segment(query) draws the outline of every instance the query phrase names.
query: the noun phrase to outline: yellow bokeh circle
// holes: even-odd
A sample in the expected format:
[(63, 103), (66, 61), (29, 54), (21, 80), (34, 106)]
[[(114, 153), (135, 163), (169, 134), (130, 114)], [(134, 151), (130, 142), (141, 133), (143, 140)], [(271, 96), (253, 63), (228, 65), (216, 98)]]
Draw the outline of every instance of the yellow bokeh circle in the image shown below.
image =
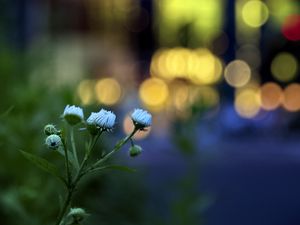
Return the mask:
[(236, 95), (234, 104), (236, 112), (242, 117), (247, 118), (252, 118), (256, 116), (259, 112), (261, 103), (260, 102), (260, 98), (258, 90), (254, 89), (247, 88), (238, 92), (237, 93)]
[(144, 81), (141, 85), (139, 90), (139, 94), (140, 98), (144, 104), (146, 106), (151, 110), (160, 110), (165, 104), (168, 99), (169, 93), (168, 87), (166, 83), (162, 80), (157, 78), (149, 78)]
[(259, 27), (261, 26), (268, 20), (269, 16), (269, 10), (265, 3), (261, 2), (263, 1), (256, 0), (252, 0), (250, 1), (249, 1), (243, 6), (242, 11), (242, 17), (244, 21), (248, 26), (253, 27)]
[(116, 79), (112, 78), (105, 78), (97, 81), (95, 88), (96, 97), (99, 103), (106, 105), (112, 105), (117, 104), (121, 97), (121, 87), (119, 83)]
[(83, 105), (87, 105), (92, 103), (94, 99), (93, 97), (94, 95), (93, 91), (94, 87), (94, 81), (92, 80), (84, 80), (80, 82), (77, 88), (77, 93), (79, 97), (81, 102)]

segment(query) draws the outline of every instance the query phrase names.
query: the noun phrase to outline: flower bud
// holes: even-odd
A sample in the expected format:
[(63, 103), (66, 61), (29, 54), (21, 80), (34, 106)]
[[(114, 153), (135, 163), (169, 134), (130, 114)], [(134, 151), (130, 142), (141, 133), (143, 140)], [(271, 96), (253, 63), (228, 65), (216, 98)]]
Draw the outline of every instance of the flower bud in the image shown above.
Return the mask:
[(91, 135), (96, 135), (99, 131), (99, 127), (97, 127), (96, 122), (97, 118), (98, 120), (98, 115), (99, 113), (92, 112), (90, 116), (88, 118), (86, 122), (86, 124), (87, 128)]
[(67, 224), (79, 224), (79, 222), (84, 220), (89, 214), (86, 213), (84, 209), (80, 208), (71, 208), (70, 211), (67, 216)]
[(44, 129), (44, 133), (48, 136), (54, 134), (58, 134), (59, 132), (55, 127), (53, 124), (49, 124), (45, 126)]
[(71, 106), (67, 105), (64, 110), (63, 114), (63, 118), (71, 125), (75, 125), (82, 121), (84, 118), (83, 112), (82, 108), (74, 106), (75, 105)]
[(57, 134), (53, 134), (51, 135), (50, 135), (46, 138), (45, 143), (49, 149), (51, 149), (56, 150), (62, 143), (60, 136), (56, 135)]
[(94, 135), (98, 133), (96, 132), (103, 131), (111, 131), (113, 128), (115, 124), (116, 116), (113, 112), (102, 109), (100, 111), (96, 113), (94, 112), (93, 111), (87, 120), (87, 128), (93, 136)]
[(135, 109), (133, 113), (131, 115), (132, 120), (136, 128), (136, 129), (143, 130), (147, 127), (151, 126), (152, 122), (152, 115), (145, 110), (141, 109)]
[(132, 145), (129, 150), (129, 154), (131, 157), (135, 157), (139, 155), (139, 153), (140, 155), (142, 151), (142, 147), (138, 145)]

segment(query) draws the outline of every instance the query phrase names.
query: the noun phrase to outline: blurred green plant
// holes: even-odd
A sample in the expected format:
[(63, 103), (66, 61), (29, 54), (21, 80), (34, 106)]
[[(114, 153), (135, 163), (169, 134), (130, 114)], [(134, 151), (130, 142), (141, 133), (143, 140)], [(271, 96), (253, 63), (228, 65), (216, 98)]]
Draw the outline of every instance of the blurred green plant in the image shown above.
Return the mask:
[(179, 178), (171, 187), (175, 187), (173, 191), (173, 197), (171, 198), (169, 210), (169, 219), (163, 224), (182, 225), (188, 224), (193, 225), (197, 225), (204, 224), (203, 212), (209, 208), (214, 203), (214, 196), (209, 195), (200, 191), (199, 183), (201, 163), (196, 156), (199, 152), (199, 147), (196, 141), (199, 137), (197, 130), (198, 123), (203, 117), (207, 113), (212, 110), (210, 106), (200, 99), (187, 109), (190, 116), (184, 119), (179, 119), (173, 123), (172, 136), (172, 140), (182, 154), (182, 158), (187, 162), (185, 176)]
[[(68, 103), (76, 103), (78, 100), (74, 94), (74, 87), (66, 85), (55, 86), (43, 81), (43, 77), (32, 79), (30, 67), (38, 67), (42, 61), (49, 61), (46, 56), (41, 58), (40, 54), (47, 55), (43, 49), (39, 48), (34, 57), (29, 57), (26, 52), (17, 50), (8, 45), (1, 42), (0, 63), (0, 86), (1, 90), (0, 101), (0, 149), (1, 153), (0, 168), (0, 208), (1, 224), (17, 225), (22, 224), (41, 225), (39, 224), (50, 225), (57, 216), (59, 209), (57, 205), (62, 198), (59, 179), (51, 179), (42, 171), (37, 169), (26, 161), (17, 150), (22, 149), (56, 163), (57, 168), (62, 168), (64, 165), (60, 155), (49, 151), (45, 151), (45, 145), (40, 141), (44, 138), (41, 124), (51, 120), (54, 124), (58, 124), (62, 121), (57, 116), (57, 112)], [(123, 224), (143, 224), (143, 206), (145, 201), (143, 177), (138, 173), (128, 175), (124, 173), (110, 175), (102, 174), (101, 179), (97, 175), (88, 176), (75, 194), (76, 199), (74, 201), (75, 206), (82, 205), (95, 212), (86, 222), (86, 224), (97, 224), (99, 219), (104, 219), (103, 224), (112, 225), (121, 220)], [(107, 143), (104, 139), (103, 142), (95, 144), (97, 149), (107, 149)], [(75, 139), (82, 138), (81, 132), (75, 132)], [(78, 143), (78, 149), (86, 147), (82, 143)], [(92, 111), (96, 106), (90, 106), (88, 110)], [(129, 199), (134, 205), (128, 207)], [(86, 194), (93, 191), (93, 197)], [(116, 128), (116, 136), (120, 136)], [(90, 159), (96, 159), (94, 154)], [(51, 69), (48, 74), (51, 75)]]
[[(80, 181), (83, 177), (91, 173), (97, 172), (101, 172), (108, 169), (114, 169), (126, 171), (131, 171), (133, 170), (124, 166), (114, 165), (106, 165), (106, 161), (112, 157), (117, 152), (130, 140), (132, 146), (130, 150), (138, 148), (141, 153), (141, 147), (134, 145), (132, 138), (137, 131), (142, 131), (151, 125), (151, 115), (147, 112), (138, 108), (132, 113), (131, 117), (134, 124), (134, 129), (129, 135), (123, 138), (116, 144), (112, 150), (107, 153), (103, 152), (99, 159), (92, 163), (89, 163), (89, 159), (100, 136), (105, 132), (109, 132), (114, 128), (116, 116), (113, 112), (102, 109), (98, 112), (92, 112), (87, 120), (84, 119), (83, 110), (79, 107), (67, 105), (64, 111), (63, 116), (67, 126), (62, 130), (58, 129), (52, 124), (45, 125), (44, 132), (47, 137), (45, 141), (46, 146), (51, 150), (53, 150), (63, 156), (65, 167), (65, 175), (62, 174), (57, 166), (45, 159), (36, 155), (20, 150), (22, 155), (40, 168), (58, 178), (64, 185), (66, 189), (66, 195), (59, 214), (57, 218), (56, 225), (73, 225), (78, 224), (87, 217), (88, 214), (81, 208), (71, 208), (73, 196), (77, 189)], [(84, 157), (80, 161), (77, 155), (77, 150), (74, 135), (74, 127), (77, 125), (84, 125), (84, 127), (79, 130), (84, 130), (88, 131), (90, 137), (89, 140), (85, 145)], [(68, 132), (70, 136), (70, 144), (68, 141)], [(69, 214), (67, 212), (70, 207)], [(134, 156), (138, 155), (135, 152)]]

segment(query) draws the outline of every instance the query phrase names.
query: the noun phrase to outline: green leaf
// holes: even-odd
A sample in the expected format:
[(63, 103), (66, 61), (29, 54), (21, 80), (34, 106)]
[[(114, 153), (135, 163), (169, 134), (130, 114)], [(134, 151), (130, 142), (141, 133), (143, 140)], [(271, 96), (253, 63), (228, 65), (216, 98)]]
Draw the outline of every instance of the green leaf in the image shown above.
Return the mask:
[(91, 170), (92, 172), (101, 171), (107, 169), (120, 170), (118, 171), (132, 172), (130, 173), (135, 172), (136, 172), (136, 170), (132, 168), (126, 166), (114, 165), (108, 165), (106, 166), (94, 168), (95, 169)]
[(63, 183), (67, 184), (65, 180), (60, 174), (58, 168), (54, 165), (46, 160), (40, 157), (24, 151), (20, 150), (19, 150), (22, 155), (27, 159), (33, 163), (38, 167), (43, 170), (51, 174), (60, 179)]

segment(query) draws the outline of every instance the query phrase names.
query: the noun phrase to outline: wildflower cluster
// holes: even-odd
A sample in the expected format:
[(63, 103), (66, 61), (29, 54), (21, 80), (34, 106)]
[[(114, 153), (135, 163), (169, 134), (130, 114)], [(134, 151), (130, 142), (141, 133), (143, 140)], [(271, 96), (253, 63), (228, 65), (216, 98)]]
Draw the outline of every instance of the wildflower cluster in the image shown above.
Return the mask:
[[(71, 208), (71, 204), (74, 193), (82, 177), (93, 172), (110, 168), (121, 168), (103, 164), (110, 158), (130, 140), (131, 146), (128, 152), (131, 157), (136, 157), (142, 152), (142, 148), (139, 146), (134, 144), (132, 138), (135, 133), (139, 131), (144, 131), (147, 127), (151, 126), (152, 120), (152, 116), (146, 111), (142, 109), (135, 109), (131, 115), (134, 127), (131, 133), (122, 139), (115, 145), (111, 151), (98, 157), (98, 159), (94, 162), (89, 162), (89, 159), (96, 144), (100, 136), (105, 132), (109, 132), (113, 131), (116, 121), (116, 115), (112, 112), (101, 108), (98, 112), (92, 112), (87, 119), (85, 119), (83, 109), (79, 107), (67, 105), (62, 115), (63, 120), (68, 124), (67, 129), (59, 129), (52, 124), (49, 124), (44, 127), (44, 132), (46, 136), (45, 144), (48, 148), (57, 152), (64, 157), (65, 167), (65, 175), (61, 174), (60, 169), (50, 162), (44, 159), (26, 152), (21, 151), (22, 154), (38, 166), (48, 172), (56, 176), (65, 184), (67, 192), (63, 206), (57, 219), (56, 225), (78, 224), (82, 220), (88, 215), (83, 208)], [(86, 149), (79, 151), (80, 155), (84, 155), (81, 160), (78, 156), (74, 134), (75, 126), (81, 124), (88, 133), (89, 133), (90, 139), (86, 145)]]

